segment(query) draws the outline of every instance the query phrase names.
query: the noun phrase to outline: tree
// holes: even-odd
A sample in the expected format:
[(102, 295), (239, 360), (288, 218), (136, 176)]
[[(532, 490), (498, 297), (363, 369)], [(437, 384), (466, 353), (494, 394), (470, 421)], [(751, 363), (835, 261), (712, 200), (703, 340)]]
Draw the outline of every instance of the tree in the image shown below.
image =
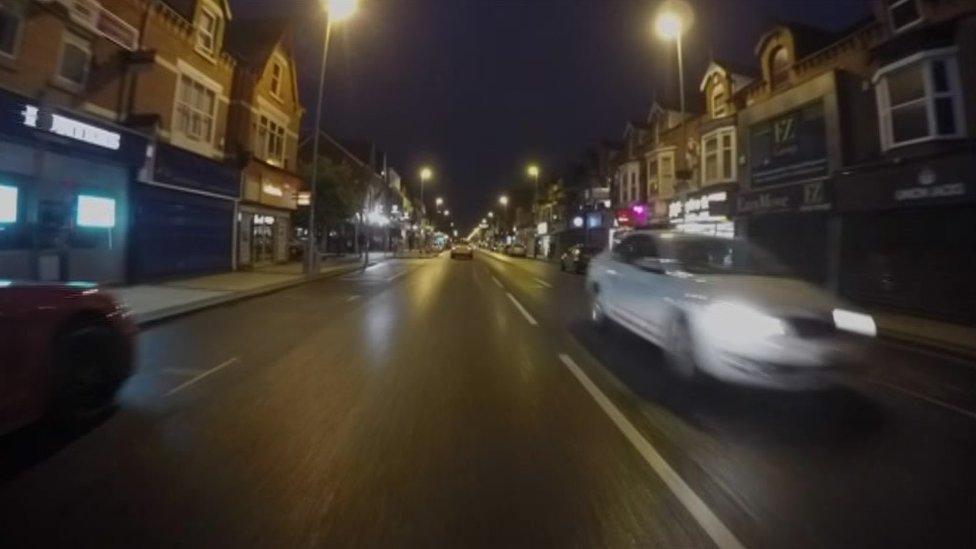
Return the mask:
[[(329, 230), (351, 219), (360, 209), (362, 201), (362, 193), (357, 171), (346, 163), (333, 161), (327, 157), (320, 157), (316, 185), (316, 232), (320, 243), (324, 243), (323, 237), (329, 234)], [(307, 210), (302, 209), (296, 216), (296, 223), (307, 227), (308, 219)], [(304, 165), (303, 170), (305, 180), (311, 179), (312, 165)]]

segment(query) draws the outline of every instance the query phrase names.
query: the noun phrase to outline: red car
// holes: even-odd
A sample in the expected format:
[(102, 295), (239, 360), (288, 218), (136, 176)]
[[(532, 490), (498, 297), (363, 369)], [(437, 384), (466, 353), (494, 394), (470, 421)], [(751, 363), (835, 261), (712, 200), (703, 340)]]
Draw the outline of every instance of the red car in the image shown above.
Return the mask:
[(119, 387), (131, 375), (136, 329), (125, 310), (111, 297), (93, 285), (77, 284), (20, 283), (0, 280), (0, 433), (5, 433), (46, 416), (71, 423), (95, 418), (110, 408)]

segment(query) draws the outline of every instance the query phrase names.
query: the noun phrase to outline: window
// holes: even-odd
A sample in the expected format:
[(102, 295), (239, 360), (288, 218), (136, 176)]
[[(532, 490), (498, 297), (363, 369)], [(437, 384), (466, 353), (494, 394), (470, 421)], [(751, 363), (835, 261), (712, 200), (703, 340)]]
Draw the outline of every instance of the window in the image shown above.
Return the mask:
[(648, 197), (653, 196), (657, 194), (658, 188), (658, 162), (655, 156), (648, 160), (647, 166), (648, 176)]
[(108, 228), (113, 228), (116, 224), (116, 203), (115, 199), (86, 195), (78, 195), (76, 223), (79, 227)]
[(72, 87), (79, 88), (83, 87), (87, 80), (92, 55), (89, 42), (71, 33), (64, 33), (62, 41), (61, 54), (58, 71), (58, 79)]
[(885, 149), (902, 145), (942, 138), (955, 138), (964, 136), (964, 126), (958, 66), (954, 54), (923, 52), (916, 61), (906, 64), (901, 62), (891, 70), (881, 69), (877, 95), (882, 144)]
[(710, 98), (712, 117), (717, 118), (725, 116), (728, 114), (728, 110), (726, 90), (724, 83), (716, 79), (716, 83), (712, 87)]
[(922, 18), (915, 0), (887, 0), (887, 7), (893, 31), (896, 32), (906, 29), (920, 22)]
[(631, 170), (630, 177), (630, 200), (634, 201), (638, 200), (638, 188), (637, 173)]
[(282, 78), (283, 77), (284, 69), (282, 65), (279, 61), (276, 60), (271, 63), (271, 93), (275, 96), (279, 98), (281, 97)]
[(180, 133), (191, 140), (210, 143), (212, 139), (216, 106), (216, 96), (215, 92), (184, 74), (180, 75), (179, 87), (176, 102), (176, 110), (174, 126), (175, 131)]
[(284, 165), (285, 139), (285, 130), (283, 126), (277, 123), (266, 116), (261, 115), (258, 131), (258, 140), (257, 147), (258, 155), (269, 163), (280, 167)]
[(735, 179), (735, 128), (722, 128), (704, 136), (702, 140), (703, 172), (703, 184), (722, 181), (731, 181)]
[(13, 186), (5, 185), (0, 185), (0, 224), (7, 224), (16, 223), (18, 218), (18, 188)]
[(790, 62), (788, 50), (783, 46), (776, 46), (770, 55), (769, 69), (771, 88), (776, 89), (788, 84)]
[(15, 57), (19, 46), (20, 36), (23, 23), (23, 16), (18, 12), (4, 3), (0, 3), (0, 56)]
[(209, 7), (204, 6), (200, 11), (197, 21), (197, 48), (207, 54), (212, 56), (216, 51), (219, 28), (220, 16)]

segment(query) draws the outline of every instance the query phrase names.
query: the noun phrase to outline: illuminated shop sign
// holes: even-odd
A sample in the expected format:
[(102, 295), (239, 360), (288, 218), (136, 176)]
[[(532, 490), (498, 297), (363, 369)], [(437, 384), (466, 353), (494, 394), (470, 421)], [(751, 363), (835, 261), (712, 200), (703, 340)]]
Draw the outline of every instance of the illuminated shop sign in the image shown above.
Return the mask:
[(277, 197), (281, 197), (284, 195), (283, 191), (279, 186), (269, 183), (263, 183), (262, 188), (263, 192), (266, 194)]
[(0, 224), (16, 223), (18, 216), (18, 188), (6, 185), (0, 185)]
[(728, 219), (725, 214), (727, 210), (728, 194), (724, 190), (696, 197), (688, 198), (683, 201), (675, 200), (669, 206), (668, 212), (670, 222), (685, 222), (719, 220)]
[(275, 222), (275, 218), (270, 215), (260, 215), (256, 214), (253, 218), (253, 223), (256, 225), (273, 225)]
[(65, 137), (112, 150), (119, 150), (121, 142), (121, 134), (111, 131), (64, 116), (52, 113), (41, 113), (37, 107), (27, 104), (22, 112), (24, 126), (30, 127), (50, 132)]
[(116, 203), (115, 199), (86, 195), (78, 195), (76, 224), (80, 227), (105, 228), (113, 228), (116, 224)]

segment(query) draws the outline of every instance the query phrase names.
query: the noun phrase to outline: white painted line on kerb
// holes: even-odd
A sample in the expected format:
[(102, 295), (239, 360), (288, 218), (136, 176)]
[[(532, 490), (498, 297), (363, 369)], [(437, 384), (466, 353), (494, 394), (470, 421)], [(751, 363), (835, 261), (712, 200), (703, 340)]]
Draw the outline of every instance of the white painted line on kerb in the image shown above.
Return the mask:
[(491, 277), (494, 283), (500, 288), (504, 288), (503, 284), (493, 275)]
[(922, 400), (934, 405), (959, 413), (972, 419), (976, 419), (976, 412), (970, 411), (965, 409), (925, 395), (894, 384), (888, 383), (880, 380), (868, 379), (870, 383), (882, 386)]
[(234, 357), (222, 363), (173, 388), (164, 395), (168, 397), (197, 382), (220, 370), (237, 362), (240, 358)]
[(626, 417), (598, 387), (588, 377), (569, 355), (560, 354), (559, 358), (593, 398), (617, 427), (664, 482), (717, 546), (724, 549), (745, 549), (743, 545), (728, 528), (640, 433)]
[(522, 305), (518, 301), (510, 292), (506, 292), (508, 298), (515, 306), (532, 326), (536, 326), (539, 324), (537, 322)]
[(534, 278), (535, 281), (539, 284), (548, 288), (552, 288), (552, 285), (547, 282), (542, 280), (538, 278)]

